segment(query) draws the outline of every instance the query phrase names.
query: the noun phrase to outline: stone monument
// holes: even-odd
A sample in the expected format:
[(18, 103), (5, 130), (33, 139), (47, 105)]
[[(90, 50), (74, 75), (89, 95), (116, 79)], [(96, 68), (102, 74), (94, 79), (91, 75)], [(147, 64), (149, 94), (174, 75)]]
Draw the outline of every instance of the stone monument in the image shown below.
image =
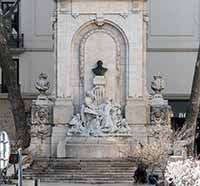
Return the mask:
[[(147, 16), (147, 0), (98, 0), (94, 1), (88, 0), (63, 0), (57, 2), (56, 17), (54, 20), (54, 38), (56, 62), (55, 71), (55, 80), (54, 87), (55, 101), (53, 115), (53, 123), (55, 124), (52, 135), (52, 150), (54, 157), (58, 154), (73, 154), (70, 152), (58, 152), (65, 143), (74, 148), (80, 148), (80, 141), (86, 140), (84, 144), (90, 146), (100, 143), (102, 144), (101, 148), (108, 152), (112, 150), (113, 140), (120, 144), (119, 139), (112, 137), (121, 136), (134, 136), (141, 140), (146, 141), (146, 124), (149, 123), (149, 115), (150, 109), (148, 99), (148, 94), (146, 88), (146, 41), (148, 17)], [(99, 158), (103, 154), (110, 154), (105, 152), (98, 156)], [(71, 151), (78, 153), (76, 149)], [(104, 143), (111, 144), (109, 147)], [(77, 146), (73, 145), (77, 142)], [(65, 148), (68, 150), (73, 148)]]
[(118, 104), (113, 102), (111, 98), (106, 98), (105, 85), (106, 87), (105, 73), (110, 70), (103, 67), (103, 61), (97, 61), (97, 67), (92, 69), (95, 76), (93, 80), (93, 88), (85, 93), (85, 97), (84, 102), (81, 106), (80, 113), (75, 114), (67, 125), (66, 128), (66, 138), (63, 144), (63, 139), (59, 144), (57, 152), (57, 157), (86, 158), (106, 158), (121, 157), (120, 150), (125, 150), (129, 149), (128, 144), (124, 144), (118, 140), (123, 138), (127, 140), (130, 135), (131, 131), (126, 120), (122, 116), (121, 106)]

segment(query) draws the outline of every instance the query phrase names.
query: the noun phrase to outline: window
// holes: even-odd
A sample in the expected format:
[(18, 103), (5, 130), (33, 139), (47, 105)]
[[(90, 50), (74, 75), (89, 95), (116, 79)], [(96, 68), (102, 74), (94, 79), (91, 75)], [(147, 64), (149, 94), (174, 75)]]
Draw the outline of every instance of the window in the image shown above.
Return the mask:
[[(2, 82), (1, 89), (1, 93), (7, 93), (8, 92), (5, 80), (4, 76), (4, 72), (2, 70), (2, 74), (1, 72), (2, 76), (1, 78)], [(17, 82), (19, 85), (19, 59), (13, 59), (14, 63), (15, 61), (16, 67), (16, 76)]]
[[(18, 48), (23, 47), (23, 35), (20, 35), (19, 30), (19, 5), (15, 10), (13, 14), (7, 19), (6, 24), (7, 22), (8, 36), (8, 43), (10, 47), (14, 48)], [(2, 4), (2, 9), (3, 13), (6, 13), (10, 8), (13, 4), (15, 2), (3, 1)]]

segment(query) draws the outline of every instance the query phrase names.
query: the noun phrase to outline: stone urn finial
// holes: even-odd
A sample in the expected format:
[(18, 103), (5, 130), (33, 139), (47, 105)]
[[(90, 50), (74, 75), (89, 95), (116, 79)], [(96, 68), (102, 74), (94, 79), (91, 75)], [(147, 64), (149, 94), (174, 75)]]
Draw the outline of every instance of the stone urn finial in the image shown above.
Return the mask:
[(48, 77), (45, 73), (41, 73), (38, 78), (38, 79), (35, 84), (35, 88), (40, 92), (40, 96), (39, 94), (38, 98), (41, 97), (46, 97), (46, 91), (49, 89), (50, 85), (49, 80), (48, 82)]
[(158, 94), (161, 95), (161, 93), (164, 89), (165, 87), (164, 83), (165, 84), (163, 79), (162, 78), (161, 74), (159, 73), (155, 74), (153, 77), (153, 81), (151, 83), (151, 87), (153, 91), (154, 91), (157, 96)]

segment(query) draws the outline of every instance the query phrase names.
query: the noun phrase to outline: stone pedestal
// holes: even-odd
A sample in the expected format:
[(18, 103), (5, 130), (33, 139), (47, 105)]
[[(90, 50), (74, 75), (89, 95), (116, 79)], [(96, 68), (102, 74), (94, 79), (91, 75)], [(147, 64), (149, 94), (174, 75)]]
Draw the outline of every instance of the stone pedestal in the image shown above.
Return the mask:
[(30, 149), (35, 158), (36, 158), (47, 157), (45, 158), (51, 157), (51, 142), (52, 130), (53, 122), (52, 118), (53, 114), (53, 103), (47, 99), (43, 100), (37, 100), (33, 101), (32, 105), (31, 118), (31, 142)]
[(66, 137), (66, 139), (65, 140), (60, 142), (58, 146), (57, 153), (57, 157), (59, 158), (63, 157), (70, 158), (78, 158), (82, 159), (95, 158), (114, 158), (112, 159), (118, 158), (127, 157), (127, 153), (130, 151), (132, 143), (131, 142), (131, 137), (124, 136), (120, 137), (93, 137), (89, 136), (91, 137)]

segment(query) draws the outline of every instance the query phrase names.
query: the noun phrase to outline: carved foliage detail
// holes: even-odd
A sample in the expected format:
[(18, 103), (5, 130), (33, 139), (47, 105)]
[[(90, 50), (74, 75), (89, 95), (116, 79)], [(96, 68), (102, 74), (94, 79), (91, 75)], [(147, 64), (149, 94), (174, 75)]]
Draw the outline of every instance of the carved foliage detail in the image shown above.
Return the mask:
[(50, 137), (51, 135), (50, 115), (50, 110), (48, 106), (39, 106), (33, 105), (32, 112), (32, 118), (31, 135), (32, 137), (36, 137), (42, 139), (40, 140), (44, 140), (46, 137)]

